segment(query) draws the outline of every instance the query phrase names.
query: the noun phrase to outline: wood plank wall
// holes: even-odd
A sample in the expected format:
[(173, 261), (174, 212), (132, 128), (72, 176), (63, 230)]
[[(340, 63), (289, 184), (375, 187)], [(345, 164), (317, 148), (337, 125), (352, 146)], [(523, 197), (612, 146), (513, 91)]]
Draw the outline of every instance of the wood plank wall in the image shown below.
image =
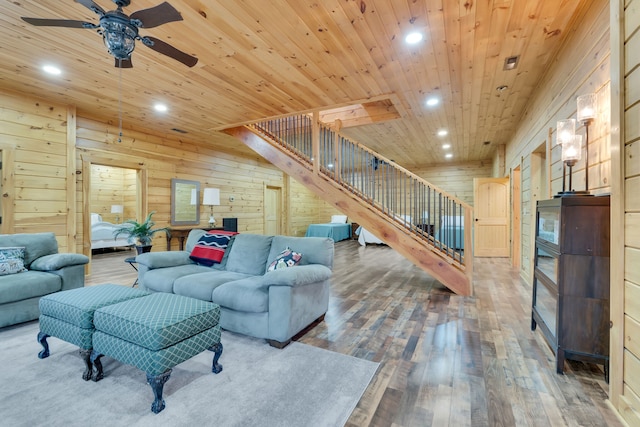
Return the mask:
[[(119, 222), (129, 219), (136, 219), (136, 174), (135, 170), (117, 167), (94, 164), (91, 169), (91, 185), (90, 200), (91, 206), (90, 211), (101, 215), (103, 221), (112, 223), (116, 223), (116, 216), (119, 216)], [(111, 209), (112, 205), (122, 205), (124, 213), (120, 214), (111, 213)]]
[[(168, 226), (170, 218), (170, 182), (173, 177), (199, 181), (202, 188), (211, 187), (221, 188), (221, 205), (214, 208), (215, 217), (238, 217), (239, 232), (263, 233), (263, 208), (264, 188), (268, 185), (286, 188), (282, 212), (298, 231), (297, 235), (304, 235), (308, 222), (326, 222), (318, 198), (302, 186), (286, 186), (283, 173), (232, 138), (217, 138), (215, 143), (196, 141), (170, 136), (159, 136), (143, 130), (125, 130), (121, 143), (117, 142), (117, 130), (114, 126), (81, 117), (71, 123), (74, 127), (68, 129), (68, 115), (76, 113), (74, 108), (12, 93), (0, 92), (0, 148), (4, 165), (2, 191), (8, 195), (2, 198), (0, 207), (3, 219), (1, 229), (3, 233), (55, 231), (61, 252), (89, 252), (90, 244), (83, 244), (84, 235), (89, 233), (89, 218), (84, 218), (86, 194), (91, 194), (85, 175), (91, 175), (91, 165), (129, 168), (125, 181), (135, 181), (142, 196), (135, 209), (125, 211), (125, 218), (133, 217), (138, 212), (158, 211), (154, 216), (158, 226)], [(131, 185), (125, 184), (124, 205), (136, 198)], [(158, 235), (153, 250), (165, 249), (164, 236)], [(207, 226), (208, 208), (201, 207), (201, 226)], [(297, 210), (288, 212), (293, 192)], [(67, 145), (75, 143), (70, 150)]]
[[(521, 225), (521, 275), (526, 281), (531, 278), (533, 255), (532, 234), (536, 200), (548, 198), (562, 190), (562, 167), (560, 147), (555, 145), (555, 130), (558, 119), (576, 118), (576, 98), (580, 95), (593, 92), (598, 94), (598, 117), (589, 130), (589, 189), (592, 194), (611, 193), (610, 118), (610, 76), (609, 3), (605, 0), (593, 0), (582, 16), (577, 16), (560, 50), (535, 91), (515, 133), (506, 148), (506, 166), (507, 172), (519, 166), (522, 170)], [(531, 191), (532, 187), (531, 178), (539, 175), (531, 175), (531, 156), (545, 141), (549, 141), (545, 157), (548, 169), (546, 174), (548, 194), (538, 194)], [(574, 168), (573, 181), (575, 190), (585, 190), (585, 157), (583, 149), (583, 157)], [(584, 136), (584, 126), (578, 125), (576, 133)]]
[(490, 159), (482, 161), (436, 165), (422, 169), (412, 170), (412, 172), (434, 185), (458, 198), (472, 206), (474, 203), (474, 193), (473, 178), (489, 177), (493, 177), (493, 165)]
[(67, 130), (68, 112), (66, 106), (53, 104), (43, 100), (36, 100), (0, 92), (0, 149), (2, 153), (3, 167), (2, 196), (2, 233), (55, 232), (61, 251), (73, 251), (76, 243), (68, 241), (75, 231), (67, 229), (67, 213), (74, 210), (67, 193), (74, 171), (69, 171), (68, 165), (73, 163), (68, 154)]
[(640, 0), (621, 0), (612, 2), (611, 8), (612, 58), (612, 95), (612, 125), (622, 130), (612, 138), (612, 150), (615, 154), (613, 165), (615, 169), (612, 214), (612, 266), (611, 307), (613, 325), (611, 335), (611, 358), (612, 364), (610, 388), (611, 401), (623, 419), (631, 426), (640, 426), (640, 196), (640, 123), (638, 119), (640, 112)]
[[(170, 178), (186, 179), (200, 182), (202, 188), (212, 187), (220, 189), (221, 205), (213, 208), (215, 218), (233, 217), (238, 218), (239, 232), (263, 234), (264, 230), (264, 190), (266, 186), (284, 188), (284, 197), (282, 211), (286, 225), (284, 233), (304, 236), (307, 223), (316, 222), (321, 218), (317, 213), (317, 198), (305, 188), (291, 180), (292, 184), (286, 182), (288, 178), (271, 164), (257, 156), (248, 156), (242, 151), (234, 151), (231, 147), (238, 147), (240, 143), (229, 136), (224, 147), (206, 142), (178, 140), (174, 138), (156, 136), (138, 131), (126, 131), (120, 143), (115, 140), (117, 129), (109, 128), (105, 129), (105, 125), (88, 119), (78, 118), (77, 143), (79, 160), (98, 164), (123, 165), (145, 172), (147, 176), (147, 206), (145, 212), (156, 211), (154, 219), (160, 227), (170, 223)], [(210, 210), (202, 206), (200, 226), (206, 226)], [(164, 237), (160, 235), (155, 238), (161, 244)], [(294, 207), (287, 210), (287, 206)]]

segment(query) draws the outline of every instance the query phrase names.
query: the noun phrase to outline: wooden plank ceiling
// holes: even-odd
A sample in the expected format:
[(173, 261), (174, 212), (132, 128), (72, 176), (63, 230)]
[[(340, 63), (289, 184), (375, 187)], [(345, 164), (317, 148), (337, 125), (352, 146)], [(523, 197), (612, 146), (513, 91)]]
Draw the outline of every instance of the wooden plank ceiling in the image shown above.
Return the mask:
[[(132, 57), (134, 68), (118, 70), (95, 30), (31, 26), (19, 17), (70, 19), (98, 23), (97, 15), (74, 0), (7, 0), (0, 3), (0, 88), (22, 92), (77, 106), (79, 115), (118, 123), (119, 86), (121, 90), (124, 127), (133, 126), (171, 134), (173, 127), (187, 132), (180, 137), (230, 142), (218, 129), (274, 116), (357, 105), (344, 109), (346, 134), (410, 169), (433, 164), (489, 159), (497, 145), (506, 143), (542, 75), (567, 31), (590, 2), (586, 0), (327, 0), (309, 2), (297, 0), (169, 0), (185, 20), (140, 30), (140, 34), (156, 37), (200, 59), (192, 69), (137, 42)], [(124, 11), (128, 14), (160, 4), (161, 0), (134, 0)], [(46, 63), (56, 64), (64, 71), (58, 78), (44, 75), (40, 68)], [(411, 31), (421, 31), (425, 37), (417, 45), (407, 45), (403, 39)], [(520, 56), (516, 70), (503, 71), (506, 57)], [(155, 102), (166, 102), (170, 110), (163, 115), (151, 109)], [(117, 8), (110, 0), (95, 0), (105, 11)], [(453, 159), (445, 159), (441, 144), (450, 142)], [(441, 104), (430, 108), (424, 103), (429, 96), (439, 97)], [(371, 120), (354, 121), (362, 111), (372, 111)], [(446, 137), (436, 136), (440, 129), (449, 131)], [(338, 118), (335, 110), (326, 117)]]

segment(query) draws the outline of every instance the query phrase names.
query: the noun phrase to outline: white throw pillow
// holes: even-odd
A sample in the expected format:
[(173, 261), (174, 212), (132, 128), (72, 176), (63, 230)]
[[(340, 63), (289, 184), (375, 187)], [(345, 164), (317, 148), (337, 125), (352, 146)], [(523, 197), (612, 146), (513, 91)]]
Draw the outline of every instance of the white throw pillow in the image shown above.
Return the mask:
[(332, 215), (331, 219), (331, 223), (340, 223), (340, 224), (348, 222), (347, 221), (347, 215)]

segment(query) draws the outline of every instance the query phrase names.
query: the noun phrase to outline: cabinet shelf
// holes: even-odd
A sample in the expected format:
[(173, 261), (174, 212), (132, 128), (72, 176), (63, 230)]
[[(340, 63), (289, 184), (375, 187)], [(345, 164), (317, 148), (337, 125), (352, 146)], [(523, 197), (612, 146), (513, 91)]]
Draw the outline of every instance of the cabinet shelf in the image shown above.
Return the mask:
[(531, 329), (535, 330), (539, 325), (542, 334), (556, 356), (556, 372), (563, 373), (565, 359), (604, 364), (605, 376), (608, 382), (609, 342), (609, 239), (610, 197), (573, 196), (537, 202), (533, 292)]

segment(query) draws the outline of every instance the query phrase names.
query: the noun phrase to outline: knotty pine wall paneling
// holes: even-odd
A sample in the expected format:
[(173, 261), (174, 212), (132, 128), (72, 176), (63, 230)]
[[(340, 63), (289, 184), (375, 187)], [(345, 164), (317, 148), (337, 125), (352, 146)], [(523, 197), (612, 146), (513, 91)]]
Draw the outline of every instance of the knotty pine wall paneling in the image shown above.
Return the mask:
[(640, 426), (640, 229), (640, 133), (639, 117), (640, 105), (640, 18), (640, 0), (616, 0), (611, 3), (611, 64), (612, 88), (611, 93), (612, 127), (620, 131), (612, 134), (612, 191), (611, 268), (611, 353), (610, 400), (622, 418), (631, 426)]
[(75, 221), (67, 221), (68, 214), (73, 215), (77, 206), (69, 195), (67, 188), (72, 188), (74, 184), (69, 182), (75, 172), (67, 169), (75, 163), (68, 158), (67, 124), (68, 120), (68, 110), (66, 106), (28, 98), (0, 91), (0, 148), (3, 154), (4, 165), (2, 191), (8, 195), (2, 199), (3, 209), (2, 233), (15, 233), (55, 232), (61, 252), (74, 252), (75, 248), (68, 236), (75, 236), (75, 230), (69, 229)]
[[(127, 219), (132, 219), (136, 218), (136, 175), (135, 170), (117, 167), (93, 164), (91, 168), (91, 189), (90, 194), (91, 212), (101, 214), (103, 221), (116, 223), (116, 217), (119, 216), (119, 223)], [(120, 214), (111, 213), (111, 205), (122, 205), (124, 212)]]
[(482, 161), (434, 165), (427, 168), (412, 170), (415, 174), (441, 189), (451, 194), (472, 206), (474, 203), (473, 199), (474, 195), (473, 178), (492, 177), (494, 168), (493, 161), (489, 159)]
[[(157, 135), (140, 129), (129, 130), (125, 127), (121, 143), (117, 141), (118, 127), (80, 116), (73, 121), (74, 129), (69, 131), (69, 111), (76, 112), (73, 108), (6, 92), (0, 92), (0, 148), (5, 165), (2, 190), (8, 195), (2, 199), (3, 224), (2, 233), (53, 231), (56, 235), (61, 252), (90, 252), (90, 244), (83, 245), (85, 238), (89, 242), (89, 219), (83, 213), (91, 190), (91, 164), (130, 169), (123, 178), (123, 203), (127, 207), (123, 216), (127, 219), (141, 216), (140, 212), (156, 211), (154, 218), (158, 226), (168, 226), (170, 222), (170, 182), (173, 177), (199, 181), (202, 189), (209, 186), (221, 189), (221, 206), (214, 207), (214, 214), (219, 221), (224, 217), (238, 217), (239, 232), (263, 233), (263, 190), (266, 184), (283, 187), (283, 173), (259, 156), (242, 148), (242, 144), (230, 137), (216, 138), (223, 142), (193, 141), (180, 137)], [(284, 195), (294, 192), (299, 200), (314, 200), (309, 209), (312, 213), (320, 211), (316, 198), (301, 185)], [(160, 234), (154, 240), (154, 251), (166, 248), (164, 235)], [(306, 229), (294, 210), (291, 218), (303, 235)], [(201, 226), (207, 226), (209, 208), (201, 206)], [(311, 222), (318, 222), (323, 215), (312, 215), (307, 218)], [(69, 139), (75, 139), (75, 148), (69, 149)], [(75, 236), (76, 242), (69, 242), (69, 236)], [(142, 203), (135, 194), (140, 191)], [(103, 208), (110, 214), (110, 205)]]
[[(264, 187), (269, 186), (283, 188), (283, 218), (285, 222), (285, 233), (304, 237), (308, 223), (324, 222), (319, 207), (325, 204), (303, 186), (285, 176), (284, 173), (257, 155), (249, 156), (243, 151), (234, 151), (233, 147), (241, 143), (230, 137), (226, 137), (227, 141), (223, 146), (203, 142), (156, 136), (137, 131), (125, 131), (121, 143), (117, 143), (114, 137), (116, 129), (103, 130), (104, 125), (81, 117), (78, 127), (78, 147), (82, 151), (101, 153), (120, 159), (113, 162), (142, 163), (148, 174), (148, 211), (155, 211), (154, 220), (160, 225), (168, 225), (170, 221), (170, 178), (186, 179), (201, 182), (201, 194), (204, 188), (220, 188), (220, 206), (213, 206), (213, 213), (218, 225), (222, 223), (222, 218), (231, 217), (238, 218), (238, 232), (264, 234)], [(210, 210), (209, 206), (201, 206), (200, 226), (207, 226)], [(161, 235), (155, 239), (160, 243), (165, 238)]]
[[(552, 141), (547, 159), (549, 163), (548, 187), (553, 195), (562, 189), (562, 166), (560, 149), (555, 142), (555, 131), (557, 120), (576, 117), (576, 100), (579, 95), (594, 92), (598, 94), (598, 117), (589, 130), (589, 189), (593, 195), (611, 193), (610, 126), (610, 71), (609, 4), (606, 0), (594, 0), (581, 16), (576, 17), (576, 22), (566, 36), (563, 45), (534, 92), (515, 132), (506, 148), (506, 158), (507, 170), (522, 163), (530, 163), (530, 156), (552, 132)], [(583, 148), (583, 158), (574, 166), (573, 181), (575, 190), (585, 190), (585, 154)], [(521, 249), (523, 255), (530, 252), (532, 235), (522, 235)], [(523, 262), (520, 273), (524, 277), (530, 277), (532, 257), (527, 265)], [(532, 221), (536, 211), (531, 209), (528, 220), (523, 213), (523, 222)], [(523, 173), (522, 189), (531, 188), (526, 179)], [(584, 136), (584, 126), (578, 125), (575, 132)]]

